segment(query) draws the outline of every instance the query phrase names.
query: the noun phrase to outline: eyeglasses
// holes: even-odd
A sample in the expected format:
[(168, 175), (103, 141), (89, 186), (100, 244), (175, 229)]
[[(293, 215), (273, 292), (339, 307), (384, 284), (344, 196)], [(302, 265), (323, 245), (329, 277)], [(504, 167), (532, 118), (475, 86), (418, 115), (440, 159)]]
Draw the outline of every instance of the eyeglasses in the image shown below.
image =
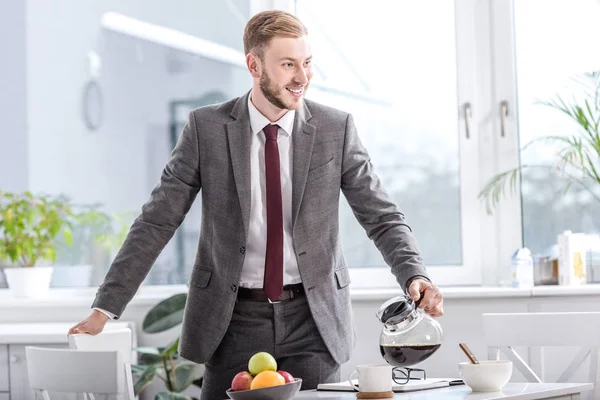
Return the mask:
[(421, 369), (402, 367), (395, 367), (392, 371), (392, 377), (394, 382), (400, 385), (406, 384), (411, 380), (426, 380), (426, 374), (425, 370)]

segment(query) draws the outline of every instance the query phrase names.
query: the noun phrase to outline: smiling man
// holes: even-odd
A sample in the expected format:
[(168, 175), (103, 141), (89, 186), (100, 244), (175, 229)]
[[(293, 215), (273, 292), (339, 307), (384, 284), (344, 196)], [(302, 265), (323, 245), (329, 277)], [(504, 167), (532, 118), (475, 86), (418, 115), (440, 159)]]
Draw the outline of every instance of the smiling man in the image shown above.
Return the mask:
[(349, 359), (354, 345), (354, 330), (349, 291), (350, 278), (340, 242), (338, 218), (339, 197), (342, 192), (359, 221), (388, 264), (400, 287), (416, 299), (422, 296), (421, 307), (435, 317), (443, 314), (442, 294), (429, 280), (414, 238), (403, 214), (393, 204), (373, 169), (369, 156), (359, 139), (350, 114), (304, 99), (312, 76), (311, 53), (306, 28), (294, 15), (279, 11), (265, 11), (252, 17), (243, 33), (247, 67), (253, 79), (252, 89), (244, 96), (227, 102), (193, 110), (158, 184), (143, 207), (97, 293), (91, 316), (70, 329), (70, 333), (100, 333), (108, 318), (118, 318), (143, 281), (153, 263), (184, 218), (199, 191), (202, 197), (201, 234), (185, 310), (179, 350), (182, 357), (206, 365), (202, 395), (203, 400), (226, 398), (225, 392), (236, 373), (246, 370), (252, 354), (266, 351), (275, 357), (279, 368), (303, 379), (302, 389), (315, 388), (319, 382), (340, 382), (340, 365)]

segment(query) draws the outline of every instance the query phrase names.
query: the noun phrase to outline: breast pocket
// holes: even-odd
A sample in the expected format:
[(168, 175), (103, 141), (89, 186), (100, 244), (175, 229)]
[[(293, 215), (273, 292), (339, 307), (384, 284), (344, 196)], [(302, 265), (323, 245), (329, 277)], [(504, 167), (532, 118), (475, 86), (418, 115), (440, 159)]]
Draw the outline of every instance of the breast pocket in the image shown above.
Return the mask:
[(212, 270), (200, 268), (195, 268), (192, 273), (192, 276), (190, 282), (192, 285), (198, 288), (206, 288), (209, 284), (212, 273)]
[(322, 164), (308, 171), (307, 182), (308, 183), (318, 179), (328, 174), (333, 172), (335, 167), (335, 157), (331, 156), (329, 160)]
[(335, 275), (338, 287), (338, 289), (342, 289), (349, 285), (351, 283), (350, 276), (348, 269), (346, 266), (344, 266), (335, 270)]

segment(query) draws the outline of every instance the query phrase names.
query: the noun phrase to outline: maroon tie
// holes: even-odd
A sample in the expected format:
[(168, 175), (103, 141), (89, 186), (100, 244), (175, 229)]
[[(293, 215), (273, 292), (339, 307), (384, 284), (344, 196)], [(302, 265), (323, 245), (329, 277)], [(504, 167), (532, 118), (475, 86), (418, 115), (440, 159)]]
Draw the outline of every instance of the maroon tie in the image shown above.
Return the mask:
[(283, 234), (282, 195), (280, 177), (280, 161), (277, 141), (278, 125), (273, 125), (269, 124), (263, 130), (266, 136), (265, 151), (266, 195), (267, 227), (267, 240), (266, 249), (264, 282), (263, 289), (268, 298), (272, 301), (277, 301), (283, 290)]

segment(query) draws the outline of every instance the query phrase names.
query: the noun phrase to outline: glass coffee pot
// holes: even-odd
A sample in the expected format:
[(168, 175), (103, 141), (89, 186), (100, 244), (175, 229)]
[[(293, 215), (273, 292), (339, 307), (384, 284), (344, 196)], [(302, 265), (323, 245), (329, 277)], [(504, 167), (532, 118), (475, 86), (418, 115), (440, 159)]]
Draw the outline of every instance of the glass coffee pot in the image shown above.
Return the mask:
[(443, 335), (440, 324), (418, 307), (420, 300), (414, 302), (411, 297), (402, 295), (391, 299), (382, 304), (375, 315), (383, 325), (383, 330), (380, 336), (380, 350), (382, 356), (388, 364), (397, 367), (410, 367), (427, 359), (441, 346)]

